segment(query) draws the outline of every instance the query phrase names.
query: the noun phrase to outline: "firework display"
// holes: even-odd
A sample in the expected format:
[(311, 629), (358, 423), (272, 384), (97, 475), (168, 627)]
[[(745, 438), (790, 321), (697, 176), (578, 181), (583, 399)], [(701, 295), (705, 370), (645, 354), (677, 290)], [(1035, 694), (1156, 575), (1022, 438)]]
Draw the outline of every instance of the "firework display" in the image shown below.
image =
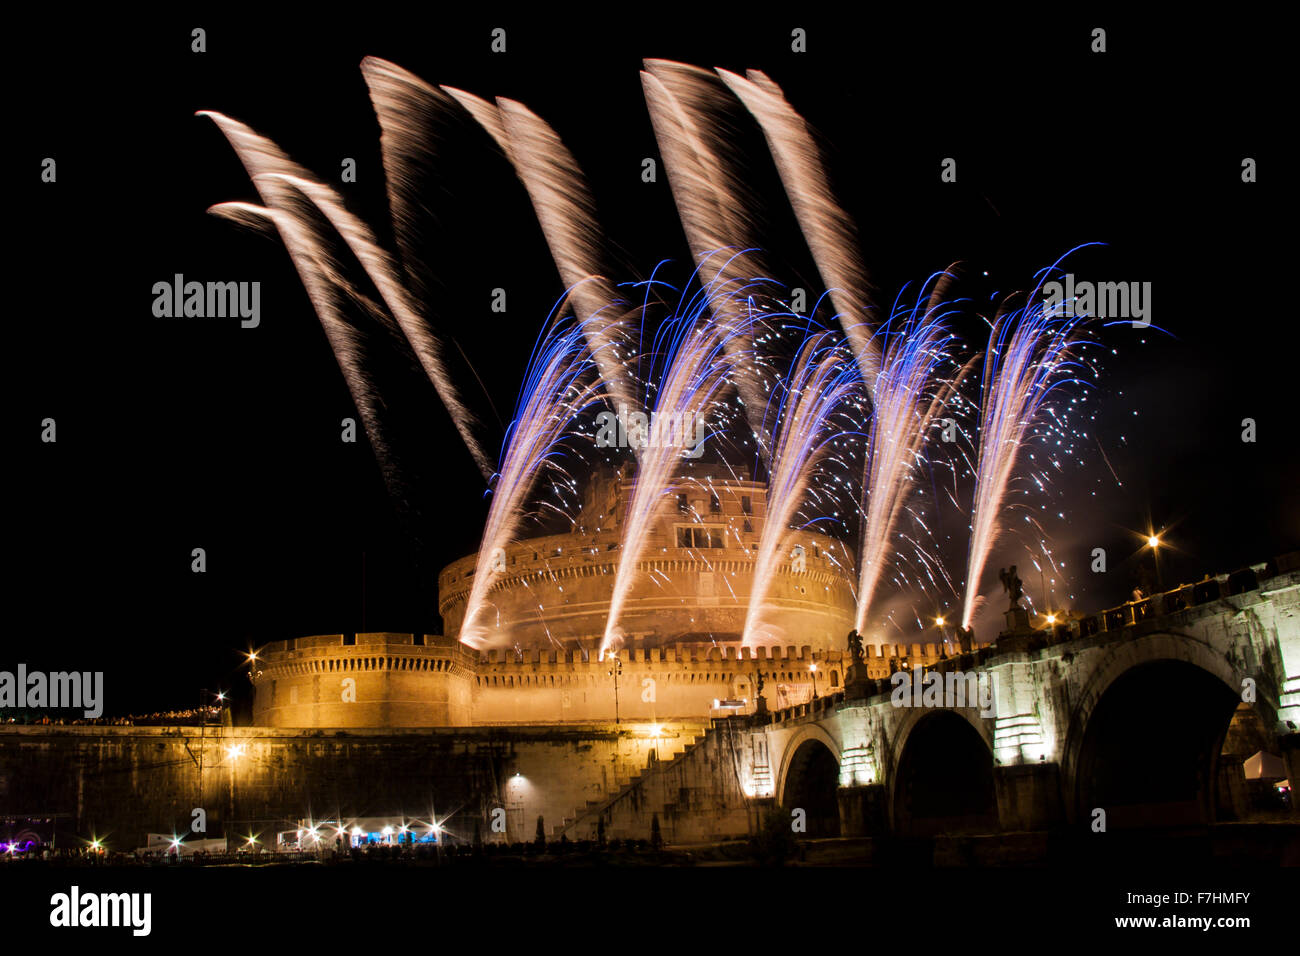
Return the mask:
[[(637, 464), (600, 652), (619, 646), (622, 611), (657, 512), (694, 447), (686, 430), (662, 428), (662, 423), (711, 422), (728, 470), (745, 468), (734, 409), (758, 454), (750, 468), (768, 475), (768, 517), (755, 561), (743, 640), (758, 641), (761, 605), (796, 514), (815, 521), (857, 512), (857, 630), (865, 634), (881, 582), (954, 595), (953, 575), (926, 539), (925, 518), (912, 505), (938, 419), (979, 415), (966, 430), (977, 441), (962, 626), (971, 627), (988, 558), (1003, 526), (1023, 446), (1043, 429), (1064, 427), (1048, 397), (1080, 382), (1077, 343), (1091, 317), (1085, 311), (1043, 305), (1047, 269), (1019, 308), (999, 310), (982, 357), (951, 329), (969, 303), (953, 296), (957, 269), (935, 274), (910, 308), (897, 303), (889, 320), (879, 321), (852, 223), (835, 202), (805, 124), (774, 83), (758, 71), (746, 78), (667, 61), (647, 61), (643, 79), (647, 103), (665, 155), (682, 224), (696, 257), (696, 293), (681, 292), (668, 317), (656, 322), (649, 304), (666, 290), (648, 282), (643, 304), (631, 306), (599, 270), (599, 232), (589, 188), (553, 129), (522, 104), (433, 86), (386, 61), (368, 57), (363, 68), (382, 127), (393, 217), (405, 259), (418, 261), (418, 251), (402, 236), (407, 166), (419, 162), (422, 124), (462, 107), (489, 133), (523, 181), (569, 294), (556, 310), (576, 317), (562, 334), (552, 325), (542, 338), (491, 483), (492, 502), (460, 639), (478, 648), (490, 644), (482, 617), (504, 548), (520, 537), (541, 469), (557, 469), (556, 444), (578, 437), (582, 413), (594, 403), (648, 412), (659, 425), (629, 442)], [(329, 329), (329, 296), (349, 294), (345, 279), (327, 270), (315, 218), (330, 224), (374, 281), (393, 324), (409, 339), (477, 461), (483, 459), (457, 392), (440, 361), (441, 344), (400, 279), (400, 270), (366, 227), (344, 209), (331, 189), (288, 159), (273, 143), (221, 114), (208, 114), (219, 123), (271, 208), (227, 204), (213, 208), (219, 215), (263, 216), (279, 226)], [(827, 286), (841, 332), (815, 331), (809, 320), (788, 310), (766, 272), (734, 158), (701, 119), (726, 113), (731, 92), (758, 121)], [(860, 444), (861, 473), (829, 495), (810, 490), (810, 474), (826, 450), (836, 449), (842, 465)], [(983, 389), (972, 401), (960, 394), (968, 372), (982, 365)], [(354, 392), (375, 387), (351, 371)], [(856, 365), (856, 377), (842, 367), (846, 353)], [(340, 363), (354, 369), (341, 344)], [(416, 261), (412, 276), (430, 268)], [(913, 573), (889, 574), (906, 564)]]
[[(759, 901), (756, 912), (684, 926), (684, 947), (785, 947), (767, 926), (789, 927), (805, 949), (919, 936), (894, 910), (935, 898), (986, 935), (1047, 939), (1087, 927), (1287, 925), (1287, 868), (1300, 873), (1300, 825), (1291, 785), (1300, 773), (1300, 485), (1288, 421), (1296, 333), (1272, 293), (1286, 162), (1275, 142), (1284, 105), (1260, 79), (1287, 59), (1264, 48), (1259, 17), (1218, 17), (1213, 31), (1125, 11), (1014, 13), (734, 8), (465, 9), (305, 16), (180, 10), (87, 27), (67, 12), (36, 10), (19, 101), (20, 250), (13, 400), (16, 620), (0, 670), (0, 882), (21, 924), (187, 939), (228, 908), (251, 945), (356, 927), (370, 947), (393, 932), (510, 946), (578, 926), (615, 946), (674, 932), (674, 910)], [(771, 903), (836, 902), (826, 919), (778, 916)], [(443, 920), (404, 920), (413, 889)]]

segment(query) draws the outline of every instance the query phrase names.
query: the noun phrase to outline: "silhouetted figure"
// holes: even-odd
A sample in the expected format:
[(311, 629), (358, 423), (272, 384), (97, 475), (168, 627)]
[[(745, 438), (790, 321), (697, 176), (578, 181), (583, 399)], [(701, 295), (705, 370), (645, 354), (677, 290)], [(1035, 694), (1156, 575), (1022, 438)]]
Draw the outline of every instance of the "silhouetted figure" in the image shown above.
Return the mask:
[(1013, 565), (1008, 569), (1000, 569), (999, 578), (1010, 600), (1009, 610), (1013, 610), (1019, 607), (1019, 602), (1023, 592), (1021, 579), (1017, 576), (1017, 567)]
[(974, 644), (974, 635), (973, 628), (967, 627), (958, 627), (957, 632), (959, 645), (962, 653), (969, 653), (973, 650)]

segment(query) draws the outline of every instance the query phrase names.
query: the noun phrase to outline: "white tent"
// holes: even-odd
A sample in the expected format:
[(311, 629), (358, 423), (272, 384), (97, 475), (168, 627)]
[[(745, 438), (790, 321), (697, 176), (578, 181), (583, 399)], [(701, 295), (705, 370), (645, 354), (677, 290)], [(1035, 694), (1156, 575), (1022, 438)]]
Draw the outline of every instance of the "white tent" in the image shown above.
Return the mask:
[(1244, 776), (1249, 780), (1274, 780), (1286, 777), (1286, 770), (1280, 757), (1264, 751), (1260, 751), (1245, 760), (1243, 764)]

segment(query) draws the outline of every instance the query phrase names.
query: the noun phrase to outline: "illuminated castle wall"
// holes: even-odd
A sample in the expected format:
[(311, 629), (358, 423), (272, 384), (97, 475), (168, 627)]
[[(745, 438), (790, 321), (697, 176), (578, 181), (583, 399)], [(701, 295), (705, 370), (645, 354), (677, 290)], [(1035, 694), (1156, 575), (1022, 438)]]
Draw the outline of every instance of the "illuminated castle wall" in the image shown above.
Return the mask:
[[(698, 720), (753, 710), (755, 674), (764, 675), (763, 695), (774, 710), (809, 701), (815, 680), (819, 696), (843, 690), (848, 652), (788, 646), (750, 648), (682, 646), (622, 651), (617, 696), (611, 662), (579, 650), (490, 651), (479, 654), (450, 639), (426, 637), (422, 645), (413, 634), (335, 634), (274, 643), (262, 649), (255, 671), (254, 725), (284, 728), (390, 728), (573, 724), (622, 720), (652, 723)], [(942, 656), (942, 645), (928, 644), (867, 646), (865, 662), (870, 679), (883, 680), (901, 667), (935, 664)], [(741, 701), (740, 707), (728, 707), (726, 701)]]

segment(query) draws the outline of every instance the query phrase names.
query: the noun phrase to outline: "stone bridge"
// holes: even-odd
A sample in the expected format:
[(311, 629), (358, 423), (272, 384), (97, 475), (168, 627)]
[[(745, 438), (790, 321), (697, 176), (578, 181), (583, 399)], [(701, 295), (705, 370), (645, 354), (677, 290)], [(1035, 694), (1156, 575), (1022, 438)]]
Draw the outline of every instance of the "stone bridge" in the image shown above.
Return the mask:
[(566, 828), (575, 837), (587, 836), (599, 815), (610, 835), (644, 837), (655, 814), (667, 839), (685, 842), (743, 834), (765, 805), (804, 810), (808, 836), (1023, 831), (1091, 823), (1103, 809), (1108, 827), (1191, 824), (1246, 818), (1249, 802), (1241, 761), (1262, 749), (1280, 755), (1292, 782), (1300, 778), (1300, 572), (1260, 566), (1047, 630), (1029, 630), (1023, 613), (1007, 615), (1013, 627), (993, 644), (890, 679), (849, 681), (843, 692), (778, 712), (715, 720), (708, 736), (669, 763), (649, 768), (634, 784)]

